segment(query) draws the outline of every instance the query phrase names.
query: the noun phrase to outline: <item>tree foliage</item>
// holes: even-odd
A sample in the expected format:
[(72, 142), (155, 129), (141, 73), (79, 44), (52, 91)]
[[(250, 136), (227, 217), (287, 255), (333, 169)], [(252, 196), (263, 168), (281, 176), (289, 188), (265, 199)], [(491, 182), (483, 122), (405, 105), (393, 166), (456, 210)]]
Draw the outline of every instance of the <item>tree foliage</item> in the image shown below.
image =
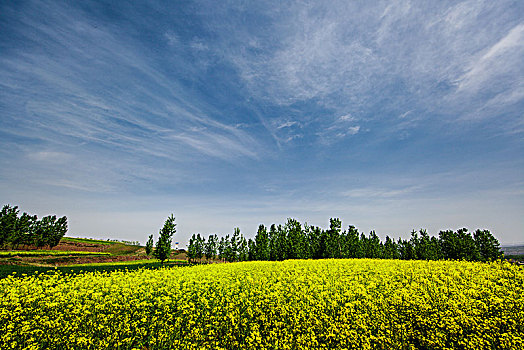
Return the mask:
[(172, 236), (176, 233), (175, 217), (171, 214), (167, 219), (164, 224), (163, 228), (159, 231), (159, 237), (156, 244), (154, 252), (154, 256), (158, 259), (163, 263), (165, 260), (169, 258), (171, 251)]
[(208, 261), (213, 259), (216, 257), (217, 253), (218, 240), (218, 236), (216, 234), (214, 235), (210, 235), (204, 245), (204, 254), (206, 258)]
[(483, 230), (477, 229), (473, 235), (474, 240), (479, 254), (479, 259), (483, 261), (489, 261), (499, 259), (503, 256), (502, 255), (500, 249), (500, 245), (497, 239), (493, 236), (489, 230)]
[(149, 256), (153, 251), (153, 247), (154, 243), (153, 238), (153, 234), (151, 234), (148, 238), (145, 248), (146, 254), (147, 255)]
[(412, 231), (409, 239), (401, 239), (395, 240), (387, 236), (383, 242), (375, 232), (371, 231), (368, 235), (361, 233), (352, 225), (343, 231), (341, 221), (337, 218), (330, 219), (329, 229), (324, 229), (306, 224), (302, 225), (299, 221), (289, 218), (284, 225), (271, 225), (268, 231), (265, 225), (260, 225), (253, 239), (245, 239), (239, 228), (235, 228), (233, 234), (220, 238), (216, 235), (209, 236), (207, 243), (199, 234), (194, 234), (189, 241), (188, 252), (190, 259), (200, 259), (203, 251), (207, 260), (216, 259), (229, 262), (251, 260), (319, 259), (328, 258), (356, 258), (420, 260), (429, 260), (450, 259), (476, 261), (487, 261), (500, 259), (502, 255), (498, 240), (487, 230), (476, 230), (472, 236), (466, 229), (440, 231), (438, 237), (430, 236), (426, 230)]
[(17, 206), (12, 207), (8, 204), (2, 208), (0, 215), (0, 248), (4, 248), (8, 247), (16, 249), (22, 246), (34, 246), (38, 248), (48, 247), (51, 248), (57, 245), (68, 230), (67, 217), (58, 218), (54, 215), (50, 215), (38, 220), (37, 215), (31, 215), (25, 212), (19, 216), (19, 211)]

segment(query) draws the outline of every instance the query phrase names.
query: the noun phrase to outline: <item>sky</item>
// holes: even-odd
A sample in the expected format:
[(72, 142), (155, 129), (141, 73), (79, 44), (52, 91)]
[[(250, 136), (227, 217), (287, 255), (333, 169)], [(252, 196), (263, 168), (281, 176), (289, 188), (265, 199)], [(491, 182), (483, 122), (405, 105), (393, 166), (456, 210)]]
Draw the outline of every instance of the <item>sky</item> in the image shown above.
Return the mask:
[(331, 217), (341, 218), (344, 228), (351, 224), (366, 233), (374, 229), (379, 237), (408, 238), (411, 230), (423, 228), (435, 236), (443, 229), (489, 229), (502, 244), (524, 243), (524, 1), (336, 1), (106, 1), (0, 1), (0, 205), (12, 204), (31, 214), (68, 216), (69, 236), (146, 241), (148, 234), (157, 234), (166, 218), (173, 212), (178, 226), (174, 240), (184, 246), (193, 233), (226, 235), (238, 226), (246, 237), (254, 237), (259, 224), (284, 223), (289, 218), (326, 228)]

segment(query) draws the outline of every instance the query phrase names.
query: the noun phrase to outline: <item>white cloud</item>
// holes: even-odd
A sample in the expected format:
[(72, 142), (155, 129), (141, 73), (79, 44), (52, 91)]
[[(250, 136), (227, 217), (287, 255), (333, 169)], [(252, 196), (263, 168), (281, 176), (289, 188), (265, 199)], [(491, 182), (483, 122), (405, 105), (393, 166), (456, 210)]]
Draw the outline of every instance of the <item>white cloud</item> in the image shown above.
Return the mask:
[(412, 113), (412, 110), (408, 111), (407, 111), (398, 116), (399, 119), (403, 119), (405, 118)]
[(38, 151), (34, 152), (28, 153), (28, 157), (33, 160), (40, 162), (42, 162), (58, 164), (70, 162), (72, 158), (72, 155), (64, 152), (50, 151)]
[(458, 91), (460, 92), (465, 90), (471, 93), (477, 91), (485, 86), (501, 75), (511, 73), (517, 75), (514, 77), (524, 77), (524, 69), (522, 65), (524, 58), (524, 22), (512, 28), (506, 35), (493, 45), (479, 58), (473, 62), (468, 70), (458, 81)]
[[(247, 132), (216, 120), (222, 112), (196, 98), (175, 80), (171, 79), (158, 70), (141, 48), (124, 33), (100, 23), (95, 27), (85, 18), (84, 13), (76, 9), (66, 9), (53, 4), (51, 16), (56, 23), (52, 27), (30, 12), (21, 15), (26, 29), (25, 35), (37, 37), (45, 47), (55, 52), (57, 56), (41, 54), (28, 49), (19, 55), (5, 55), (1, 57), (0, 79), (16, 89), (19, 102), (25, 104), (25, 115), (7, 115), (6, 118), (23, 118), (25, 122), (16, 127), (27, 129), (23, 132), (52, 144), (70, 142), (74, 139), (93, 144), (109, 144), (124, 151), (142, 155), (164, 157), (181, 160), (187, 156), (186, 150), (197, 150), (208, 156), (227, 157), (255, 157), (260, 150), (256, 142)], [(203, 128), (207, 131), (201, 135), (211, 141), (195, 141), (195, 137), (177, 137), (177, 143), (163, 135), (192, 133)], [(179, 40), (176, 34), (167, 31), (163, 36), (171, 44), (176, 44)], [(204, 44), (196, 39), (193, 48), (204, 49)], [(31, 86), (20, 84), (24, 79), (31, 82)], [(17, 133), (16, 129), (5, 128), (6, 132)], [(107, 79), (108, 72), (112, 72), (112, 80)], [(64, 47), (69, 51), (63, 55)]]
[(357, 126), (349, 127), (348, 130), (348, 134), (353, 135), (357, 134), (359, 132), (360, 128), (360, 127), (358, 124)]
[(339, 121), (344, 122), (354, 122), (358, 120), (359, 119), (355, 117), (350, 114), (345, 114), (347, 115), (341, 115), (338, 119)]
[(170, 32), (166, 32), (164, 35), (167, 41), (167, 42), (170, 46), (174, 46), (178, 44), (179, 43), (179, 39), (178, 36), (174, 33)]
[(205, 42), (200, 39), (194, 39), (190, 44), (190, 46), (193, 50), (198, 51), (204, 51), (208, 50), (208, 46)]
[(288, 122), (284, 122), (276, 127), (278, 128), (277, 129), (287, 128), (293, 126), (297, 124), (297, 122), (295, 121), (286, 121)]
[[(293, 106), (302, 102), (314, 103), (343, 116), (346, 110), (354, 110), (362, 119), (380, 119), (380, 114), (368, 112), (378, 107), (394, 111), (390, 116), (400, 115), (407, 110), (417, 111), (417, 118), (425, 119), (429, 115), (443, 115), (451, 119), (459, 119), (469, 111), (477, 110), (486, 92), (516, 98), (522, 76), (522, 22), (509, 8), (516, 6), (512, 2), (466, 1), (450, 5), (446, 3), (424, 3), (402, 0), (395, 2), (369, 2), (364, 5), (345, 1), (319, 2), (289, 2), (283, 7), (269, 4), (261, 9), (268, 19), (268, 27), (252, 32), (235, 33), (231, 39), (224, 39), (222, 49), (234, 43), (247, 46), (253, 41), (266, 49), (252, 54), (249, 50), (226, 50), (229, 61), (236, 66), (250, 93), (258, 99), (283, 106)], [(381, 97), (398, 93), (397, 99), (385, 100)], [(315, 118), (321, 125), (324, 115)], [(484, 117), (495, 113), (481, 112)], [(422, 123), (410, 123), (411, 128)], [(272, 11), (271, 6), (279, 8)]]
[(421, 189), (421, 186), (407, 186), (409, 187), (395, 189), (391, 188), (378, 188), (372, 187), (360, 188), (342, 192), (341, 195), (344, 197), (352, 198), (356, 199), (360, 198), (375, 199), (377, 198), (390, 199), (400, 198), (406, 195), (411, 194), (416, 191)]
[[(92, 231), (133, 235), (142, 240), (165, 219), (164, 212), (151, 219), (148, 214), (159, 208), (174, 208), (180, 219), (193, 222), (181, 225), (187, 237), (196, 230), (230, 231), (238, 223), (253, 225), (252, 234), (260, 221), (272, 223), (291, 215), (323, 226), (333, 214), (361, 228), (404, 233), (419, 225), (429, 225), (438, 230), (444, 225), (491, 224), (502, 232), (521, 233), (522, 193), (514, 179), (522, 168), (517, 157), (502, 165), (495, 157), (514, 158), (523, 128), (522, 25), (521, 4), (512, 0), (444, 2), (384, 1), (267, 1), (254, 3), (232, 0), (225, 5), (210, 0), (193, 13), (191, 28), (170, 31), (178, 17), (143, 25), (149, 18), (139, 14), (119, 27), (113, 18), (89, 15), (73, 5), (45, 2), (24, 3), (18, 12), (6, 5), (1, 17), (8, 20), (19, 39), (0, 54), (1, 128), (0, 191), (10, 201), (40, 202), (40, 209), (61, 205)], [(480, 134), (453, 123), (468, 113), (494, 118), (483, 123)], [(444, 166), (451, 169), (446, 180), (422, 181), (419, 173), (431, 173)], [(416, 138), (393, 149), (391, 140), (418, 132)], [(465, 178), (459, 164), (469, 165), (480, 159), (491, 166), (479, 163)], [(505, 130), (516, 135), (503, 138), (493, 132), (506, 117)], [(478, 191), (504, 182), (504, 193)], [(414, 176), (402, 182), (394, 168)], [(503, 169), (494, 177), (485, 176), (486, 169)], [(121, 210), (116, 223), (107, 212)], [(165, 55), (150, 49), (155, 46), (167, 48)], [(322, 184), (318, 173), (332, 176)], [(78, 210), (77, 203), (98, 210)], [(354, 177), (353, 181), (340, 180), (340, 174)], [(480, 147), (485, 135), (492, 138)], [(110, 206), (104, 200), (114, 198)], [(283, 165), (282, 158), (292, 161)]]

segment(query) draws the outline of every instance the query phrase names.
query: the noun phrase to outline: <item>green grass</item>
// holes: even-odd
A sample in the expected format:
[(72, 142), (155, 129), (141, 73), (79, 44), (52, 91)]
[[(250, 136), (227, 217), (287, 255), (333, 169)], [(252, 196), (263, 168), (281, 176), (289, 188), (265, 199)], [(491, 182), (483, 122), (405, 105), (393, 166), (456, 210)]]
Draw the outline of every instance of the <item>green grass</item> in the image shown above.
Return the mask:
[[(90, 266), (117, 266), (124, 265), (128, 266), (137, 265), (152, 265), (159, 264), (161, 260), (155, 259), (142, 259), (144, 260), (125, 261), (117, 262), (95, 263), (77, 264), (65, 266), (67, 267)], [(170, 259), (167, 263), (169, 264), (186, 263), (186, 260), (184, 260)]]
[(108, 248), (104, 249), (104, 251), (112, 254), (113, 255), (127, 255), (136, 253), (138, 250), (143, 249), (142, 247), (138, 246), (128, 245), (121, 243), (115, 243), (108, 247)]
[(70, 251), (48, 250), (28, 250), (22, 251), (14, 250), (12, 251), (0, 251), (0, 258), (5, 257), (22, 256), (26, 257), (35, 256), (80, 256), (87, 255), (91, 256), (95, 255), (112, 255), (108, 252), (97, 252), (75, 251)]
[(173, 267), (186, 266), (190, 265), (187, 261), (179, 260), (171, 260), (163, 264), (162, 264), (157, 260), (137, 260), (139, 261), (103, 263), (83, 264), (55, 267), (48, 267), (24, 265), (0, 265), (0, 279), (13, 274), (17, 277), (21, 277), (44, 273), (53, 273), (53, 271), (59, 271), (66, 274), (76, 274), (88, 272), (109, 272), (121, 270), (136, 270), (141, 268), (146, 269), (157, 269), (163, 267)]
[(79, 238), (67, 237), (63, 237), (60, 241), (69, 242), (88, 243), (93, 244), (112, 245), (117, 243), (118, 242), (107, 241), (94, 239), (86, 238)]

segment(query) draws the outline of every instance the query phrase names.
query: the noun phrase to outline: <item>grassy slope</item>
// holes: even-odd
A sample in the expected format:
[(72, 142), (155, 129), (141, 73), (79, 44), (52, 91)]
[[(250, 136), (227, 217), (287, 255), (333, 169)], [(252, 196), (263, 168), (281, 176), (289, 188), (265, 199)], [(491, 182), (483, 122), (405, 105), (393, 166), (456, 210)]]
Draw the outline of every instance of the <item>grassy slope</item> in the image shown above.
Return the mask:
[(11, 251), (0, 251), (0, 257), (4, 257), (23, 256), (27, 257), (32, 256), (36, 257), (41, 256), (71, 256), (92, 255), (90, 256), (97, 255), (112, 255), (108, 252), (102, 252), (80, 251), (68, 251), (46, 250), (31, 250), (27, 251), (17, 250), (13, 250)]
[(109, 245), (115, 244), (118, 242), (107, 241), (94, 239), (86, 238), (79, 238), (67, 237), (63, 237), (61, 241), (67, 242), (86, 243), (96, 244)]
[(128, 245), (121, 243), (115, 243), (107, 247), (104, 251), (113, 255), (125, 255), (134, 254), (141, 250), (143, 250), (143, 247), (139, 246), (132, 245)]
[[(94, 263), (78, 264), (65, 266), (65, 267), (80, 266), (116, 266), (123, 265), (127, 266), (136, 265), (142, 265), (159, 264), (161, 260), (155, 259), (142, 259), (144, 260), (126, 261), (117, 262), (103, 263)], [(187, 260), (172, 259), (165, 263), (173, 264), (178, 263), (185, 263), (186, 261)]]
[[(78, 245), (84, 245), (85, 251), (42, 250), (20, 251), (8, 251), (0, 252), (0, 279), (14, 273), (19, 276), (23, 274), (31, 275), (33, 274), (58, 270), (64, 273), (75, 273), (91, 271), (98, 271), (133, 270), (141, 268), (154, 269), (163, 266), (179, 266), (187, 265), (187, 261), (183, 260), (181, 255), (173, 256), (176, 260), (172, 260), (162, 265), (157, 259), (147, 259), (144, 248), (140, 246), (126, 244), (121, 242), (117, 242), (83, 238), (64, 237), (61, 242)], [(79, 264), (74, 262), (76, 257), (81, 256), (98, 256), (102, 257), (107, 256), (118, 259), (119, 256), (126, 257), (138, 257), (139, 260), (129, 261), (113, 261), (107, 262), (85, 263)], [(56, 267), (55, 264), (68, 264)], [(140, 261), (139, 257), (144, 257)]]

